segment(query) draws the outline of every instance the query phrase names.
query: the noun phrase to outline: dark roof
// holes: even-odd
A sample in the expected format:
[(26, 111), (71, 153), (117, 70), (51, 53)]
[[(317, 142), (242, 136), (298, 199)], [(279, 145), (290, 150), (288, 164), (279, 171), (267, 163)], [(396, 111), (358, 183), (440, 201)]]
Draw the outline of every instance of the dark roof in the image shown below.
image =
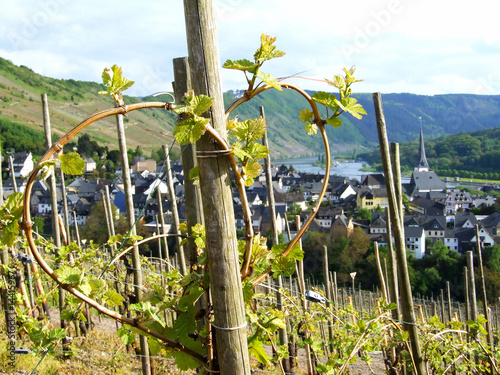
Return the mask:
[(444, 191), (446, 188), (445, 184), (434, 171), (421, 172), (415, 171), (412, 174), (411, 183), (410, 181), (411, 189), (411, 195), (414, 195), (419, 192), (432, 191)]
[(405, 237), (421, 237), (424, 230), (422, 227), (418, 227), (410, 226), (406, 227), (406, 225), (404, 229)]
[(362, 175), (362, 180), (361, 185), (366, 186), (385, 186), (385, 179), (383, 174), (370, 174), (366, 175)]
[(482, 220), (482, 223), (484, 227), (500, 227), (500, 213), (498, 212), (496, 212), (491, 214)]
[(300, 202), (304, 202), (305, 200), (302, 192), (288, 193), (279, 193), (275, 192), (275, 202), (278, 203), (289, 203)]
[(476, 217), (473, 213), (469, 212), (464, 212), (466, 213), (456, 213), (455, 216), (455, 227), (462, 227), (468, 220), (474, 225), (478, 223), (478, 221)]

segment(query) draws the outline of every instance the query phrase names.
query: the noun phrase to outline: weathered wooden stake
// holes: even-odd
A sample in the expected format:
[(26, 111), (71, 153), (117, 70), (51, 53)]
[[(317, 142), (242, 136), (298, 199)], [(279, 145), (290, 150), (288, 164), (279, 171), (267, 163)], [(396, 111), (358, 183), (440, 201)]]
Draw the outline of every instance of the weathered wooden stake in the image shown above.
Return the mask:
[[(213, 304), (214, 326), (216, 330), (218, 363), (220, 368), (210, 369), (216, 371), (220, 370), (222, 375), (250, 375), (250, 368), (246, 332), (245, 310), (239, 268), (239, 261), (231, 188), (231, 167), (225, 155), (216, 155), (220, 148), (209, 135), (205, 133), (197, 143), (197, 152), (211, 157), (199, 158), (199, 173), (206, 232), (206, 242), (207, 262), (211, 280), (211, 292)], [(212, 108), (206, 113), (212, 126), (224, 140), (227, 135), (220, 77), (220, 63), (215, 18), (212, 7), (212, 2), (208, 0), (184, 0), (184, 5), (191, 77), (194, 92), (198, 95), (203, 94), (213, 98)]]
[[(482, 250), (480, 232), (478, 223), (475, 227), (476, 238), (479, 267), (481, 280), (482, 297), (483, 307), (483, 312), (486, 320), (487, 342), (494, 351), (493, 340), (492, 325), (490, 313), (488, 307), (486, 289), (484, 271), (482, 257)], [(492, 369), (494, 368), (493, 363), (490, 363)]]
[[(120, 155), (121, 153), (122, 172), (126, 205), (127, 219), (130, 230), (130, 235), (135, 237), (136, 233), (134, 208), (133, 201), (132, 186), (127, 151), (126, 139), (123, 121), (123, 115), (119, 114), (116, 118)], [(142, 297), (142, 275), (139, 248), (134, 242), (132, 253), (132, 262), (134, 270), (134, 292), (138, 302)], [(144, 375), (151, 375), (151, 371), (149, 349), (147, 338), (143, 335), (139, 335), (141, 354), (142, 371)]]
[[(271, 158), (269, 153), (264, 160), (265, 164), (265, 173), (269, 212), (271, 222), (272, 240), (273, 245), (279, 245), (279, 236), (276, 219), (276, 215), (274, 195), (274, 191), (272, 182), (271, 165)], [(280, 344), (288, 348), (288, 338), (287, 327), (278, 329)], [(291, 373), (291, 367), (290, 358), (283, 358), (282, 362), (283, 370), (287, 373)], [(279, 290), (276, 294), (278, 309), (284, 312), (283, 298)], [(277, 279), (278, 289), (283, 289), (283, 282), (281, 274)], [(262, 138), (262, 144), (268, 149), (267, 131)], [(264, 108), (260, 106), (260, 116), (265, 120), (265, 115)]]
[[(169, 197), (171, 205), (172, 216), (174, 229), (174, 233), (179, 234), (179, 225), (180, 223), (175, 191), (173, 183), (173, 179), (172, 174), (170, 163), (169, 150), (167, 145), (163, 145), (164, 154), (166, 161), (166, 168), (167, 184), (169, 193)], [(180, 270), (181, 274), (185, 275), (187, 271), (184, 251), (184, 247), (185, 246), (181, 245), (182, 239), (180, 236), (176, 236), (176, 241), (177, 245)]]
[[(189, 144), (184, 146), (181, 156), (184, 175), (184, 182), (185, 196), (190, 198), (185, 201), (186, 216), (186, 220), (188, 228), (188, 234), (191, 235), (193, 226), (198, 223), (204, 224), (203, 209), (201, 201), (201, 194), (198, 184), (195, 185), (191, 179), (186, 177), (192, 169), (198, 166), (198, 164), (195, 156), (196, 152), (196, 144)], [(173, 59), (174, 75), (175, 81), (173, 85), (177, 104), (182, 102), (183, 95), (192, 89), (189, 65), (187, 57)], [(190, 237), (186, 245), (186, 255), (190, 263), (193, 264), (197, 262), (196, 247), (194, 243), (194, 239)]]
[[(53, 173), (49, 178), (49, 187), (51, 199), (52, 214), (52, 227), (54, 243), (57, 252), (61, 245), (61, 240), (58, 219), (57, 189), (55, 175)], [(46, 148), (48, 149), (52, 146), (50, 118), (47, 95), (44, 92), (41, 96), (43, 111), (43, 118), (45, 137)], [(60, 317), (65, 305), (65, 290), (58, 286), (59, 305)], [(62, 341), (63, 350), (66, 350), (68, 345), (68, 341), (65, 337)], [(62, 328), (66, 327), (66, 321), (60, 318), (60, 327)], [(60, 266), (56, 265), (57, 269)]]
[(373, 95), (381, 153), (388, 196), (391, 220), (393, 227), (397, 260), (399, 271), (401, 291), (401, 302), (404, 322), (403, 327), (409, 334), (413, 359), (415, 363), (415, 371), (417, 375), (423, 375), (425, 372), (422, 354), (418, 334), (418, 330), (414, 313), (412, 295), (406, 259), (406, 252), (402, 221), (396, 194), (395, 189), (395, 184), (392, 171), (385, 121), (380, 93), (374, 93)]

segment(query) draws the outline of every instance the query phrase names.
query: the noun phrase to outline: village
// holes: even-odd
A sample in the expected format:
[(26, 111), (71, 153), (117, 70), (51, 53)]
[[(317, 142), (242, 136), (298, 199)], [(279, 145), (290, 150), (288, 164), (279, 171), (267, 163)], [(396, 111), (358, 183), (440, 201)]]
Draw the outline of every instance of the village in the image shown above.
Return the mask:
[[(425, 147), (422, 132), (420, 136), (419, 163), (415, 167), (409, 183), (404, 183), (402, 188), (408, 199), (404, 221), (405, 237), (407, 252), (417, 259), (423, 258), (426, 253), (426, 245), (440, 240), (451, 250), (461, 253), (474, 249), (477, 245), (475, 225), (479, 226), (480, 241), (483, 248), (500, 243), (500, 213), (496, 212), (486, 215), (475, 215), (470, 209), (491, 206), (497, 203), (497, 199), (486, 194), (476, 195), (454, 188), (447, 188), (442, 179), (429, 167), (425, 154)], [(330, 177), (327, 192), (309, 230), (329, 232), (334, 237), (349, 237), (355, 227), (360, 227), (371, 239), (381, 245), (387, 244), (387, 224), (386, 209), (388, 202), (384, 174), (365, 174), (360, 181), (336, 175)], [(156, 160), (134, 157), (130, 166), (134, 191), (133, 198), (136, 218), (143, 216), (146, 228), (152, 233), (157, 231), (159, 223), (164, 222), (166, 232), (174, 232), (169, 192), (166, 180), (165, 167), (157, 165)], [(120, 170), (115, 180), (95, 178), (96, 162), (90, 158), (85, 158), (85, 174), (69, 182), (66, 187), (66, 202), (69, 226), (85, 227), (92, 207), (102, 201), (106, 186), (113, 204), (122, 215), (126, 214), (125, 197)], [(303, 220), (310, 214), (310, 208), (317, 200), (323, 185), (324, 175), (318, 174), (298, 173), (284, 166), (272, 168), (272, 175), (278, 231), (287, 238), (286, 214), (292, 212), (301, 215)], [(271, 224), (269, 214), (265, 176), (261, 175), (247, 191), (252, 213), (252, 224), (254, 232), (264, 235), (269, 231)], [(34, 167), (33, 157), (29, 152), (12, 153), (12, 164), (15, 174), (3, 182), (4, 198), (14, 191), (14, 182), (18, 191), (23, 192), (26, 176)], [(50, 221), (52, 207), (48, 183), (39, 179), (33, 189), (31, 200), (31, 214)], [(168, 171), (175, 191), (178, 214), (181, 222), (185, 220), (184, 172), (180, 162), (172, 162)], [(242, 208), (238, 191), (233, 188), (233, 200), (236, 230), (243, 231), (244, 225)], [(58, 188), (58, 211), (64, 217), (64, 201), (60, 184)], [(160, 213), (155, 187), (160, 189), (164, 220), (157, 220)], [(484, 185), (481, 190), (487, 192), (499, 186)], [(355, 215), (361, 211), (372, 213), (370, 218)], [(50, 236), (50, 225), (46, 226), (46, 234)], [(291, 236), (295, 235), (292, 222)]]

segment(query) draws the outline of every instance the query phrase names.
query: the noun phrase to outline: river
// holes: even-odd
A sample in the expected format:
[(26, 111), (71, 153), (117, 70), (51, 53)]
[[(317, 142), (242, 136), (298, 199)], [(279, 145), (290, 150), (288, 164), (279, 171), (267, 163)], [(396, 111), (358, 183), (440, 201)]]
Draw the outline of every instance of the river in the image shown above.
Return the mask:
[[(302, 172), (316, 174), (325, 174), (325, 168), (312, 165), (319, 159), (313, 155), (312, 157), (308, 157), (285, 159), (275, 161), (274, 164), (278, 166), (284, 165), (288, 166), (292, 165), (298, 172)], [(341, 163), (333, 162), (332, 165), (330, 175), (337, 175), (361, 181), (361, 176), (365, 174), (376, 173), (378, 172), (363, 172), (359, 170), (363, 167), (363, 162), (348, 162), (342, 161)]]

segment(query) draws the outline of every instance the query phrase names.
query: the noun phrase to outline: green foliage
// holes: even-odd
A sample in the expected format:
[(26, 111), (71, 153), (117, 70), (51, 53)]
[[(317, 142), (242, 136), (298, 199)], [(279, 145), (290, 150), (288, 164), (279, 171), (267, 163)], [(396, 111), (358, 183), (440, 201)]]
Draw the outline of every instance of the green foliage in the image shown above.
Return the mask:
[(63, 173), (70, 175), (79, 175), (83, 174), (85, 166), (85, 161), (81, 158), (79, 154), (75, 152), (69, 152), (71, 153), (60, 155), (59, 159), (61, 163), (60, 167)]
[[(312, 95), (312, 100), (325, 106), (327, 110), (327, 118), (324, 122), (336, 128), (342, 126), (342, 121), (339, 117), (343, 112), (347, 112), (357, 119), (361, 119), (363, 115), (367, 114), (363, 107), (356, 99), (351, 97), (352, 91), (351, 85), (361, 80), (356, 80), (353, 75), (355, 71), (354, 67), (348, 70), (344, 68), (345, 76), (336, 75), (332, 81), (326, 80), (330, 85), (335, 87), (338, 91), (339, 99), (333, 94), (327, 92), (319, 91)], [(316, 122), (320, 119), (315, 119), (313, 113), (308, 109), (300, 111), (299, 119), (304, 122), (307, 134), (316, 134), (317, 130), (317, 126)], [(329, 110), (333, 113), (328, 115)]]
[(241, 174), (246, 186), (251, 186), (256, 178), (261, 174), (262, 168), (256, 159), (262, 159), (270, 152), (267, 148), (257, 141), (262, 138), (266, 131), (266, 127), (264, 119), (260, 118), (255, 120), (249, 120), (241, 122), (234, 120), (229, 121), (227, 125), (229, 133), (229, 137), (236, 139), (232, 144), (232, 151), (241, 165)]
[(2, 151), (12, 149), (19, 151), (31, 152), (34, 156), (40, 156), (44, 154), (46, 150), (44, 139), (45, 139), (44, 134), (42, 131), (32, 129), (24, 125), (8, 120), (0, 118), (0, 142), (2, 145)]
[(106, 87), (106, 91), (99, 91), (98, 93), (102, 95), (110, 95), (118, 106), (122, 106), (125, 104), (121, 92), (126, 90), (132, 86), (134, 82), (123, 77), (122, 73), (122, 69), (115, 64), (109, 69), (105, 68), (102, 74), (103, 83)]
[(177, 124), (174, 130), (174, 135), (178, 143), (182, 145), (190, 143), (194, 143), (205, 133), (205, 128), (209, 123), (209, 119), (201, 116), (211, 107), (213, 99), (203, 95), (195, 96), (193, 90), (192, 90), (184, 96), (183, 101), (185, 105), (176, 107), (174, 110), (177, 114), (183, 114), (183, 120)]
[(0, 244), (9, 246), (13, 245), (19, 233), (19, 221), (21, 218), (23, 211), (23, 193), (14, 193), (9, 195), (0, 208), (0, 227), (1, 231)]
[[(261, 80), (257, 87), (262, 83), (266, 83), (275, 88), (281, 91), (282, 90), (278, 81), (270, 74), (262, 72), (260, 69), (265, 61), (285, 55), (283, 51), (278, 50), (274, 44), (276, 40), (276, 38), (262, 33), (260, 46), (254, 54), (254, 61), (253, 63), (247, 59), (237, 60), (236, 61), (228, 60), (224, 63), (223, 67), (227, 69), (233, 69), (243, 71), (247, 79), (249, 85), (248, 90), (250, 91), (254, 89), (257, 78)], [(252, 78), (247, 77), (247, 73), (252, 74)]]

